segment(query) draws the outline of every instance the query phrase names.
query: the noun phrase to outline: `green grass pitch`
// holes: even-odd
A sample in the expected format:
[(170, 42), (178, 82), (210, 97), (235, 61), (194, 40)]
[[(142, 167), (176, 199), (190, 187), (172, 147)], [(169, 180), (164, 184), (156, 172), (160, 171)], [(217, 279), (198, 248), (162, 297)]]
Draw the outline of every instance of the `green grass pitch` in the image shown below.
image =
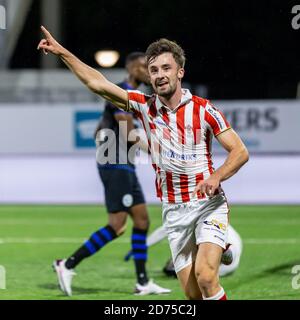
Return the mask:
[[(169, 255), (169, 248), (166, 240), (149, 249), (148, 273), (158, 284), (172, 289), (171, 295), (136, 297), (132, 293), (135, 282), (133, 262), (124, 262), (123, 257), (130, 248), (130, 236), (132, 224), (129, 220), (127, 230), (124, 235), (78, 266), (76, 276), (73, 283), (73, 298), (65, 297), (58, 289), (55, 275), (50, 265), (54, 259), (67, 257), (93, 232), (106, 223), (107, 219), (104, 207), (90, 206), (0, 206), (0, 264), (6, 268), (6, 289), (0, 290), (0, 299), (97, 299), (112, 300), (169, 299), (176, 300), (185, 298), (176, 279), (166, 277), (161, 271)], [(222, 279), (221, 282), (227, 293), (229, 299), (300, 299), (300, 289), (292, 289), (292, 267), (300, 264), (300, 206), (232, 206), (230, 216), (231, 222), (243, 239), (244, 248), (239, 269), (232, 275)], [(160, 206), (149, 206), (152, 230), (159, 226), (161, 221)]]

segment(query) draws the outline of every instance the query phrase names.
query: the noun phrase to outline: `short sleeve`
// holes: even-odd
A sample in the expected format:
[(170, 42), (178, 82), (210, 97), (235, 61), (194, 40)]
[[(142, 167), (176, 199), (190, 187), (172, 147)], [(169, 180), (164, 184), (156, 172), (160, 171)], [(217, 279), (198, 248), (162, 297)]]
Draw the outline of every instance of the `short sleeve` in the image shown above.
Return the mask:
[(209, 102), (206, 104), (205, 111), (205, 120), (212, 130), (212, 131), (215, 137), (216, 136), (225, 131), (231, 128), (231, 127), (229, 123), (223, 114), (223, 113), (210, 103)]
[(127, 111), (133, 111), (140, 112), (143, 107), (143, 106), (147, 105), (147, 101), (149, 97), (140, 91), (134, 90), (127, 90), (128, 94), (128, 106)]

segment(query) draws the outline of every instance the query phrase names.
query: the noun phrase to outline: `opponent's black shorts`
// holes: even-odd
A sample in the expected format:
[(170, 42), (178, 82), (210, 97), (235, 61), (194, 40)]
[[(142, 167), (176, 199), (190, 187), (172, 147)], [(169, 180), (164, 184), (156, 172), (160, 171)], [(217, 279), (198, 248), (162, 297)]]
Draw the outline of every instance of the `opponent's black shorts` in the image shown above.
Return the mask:
[(122, 211), (129, 212), (130, 208), (138, 204), (145, 204), (145, 199), (139, 182), (134, 169), (130, 167), (127, 169), (124, 165), (124, 169), (116, 168), (109, 166), (102, 166), (98, 165), (98, 172), (104, 186), (105, 192), (105, 201), (108, 213), (116, 213)]

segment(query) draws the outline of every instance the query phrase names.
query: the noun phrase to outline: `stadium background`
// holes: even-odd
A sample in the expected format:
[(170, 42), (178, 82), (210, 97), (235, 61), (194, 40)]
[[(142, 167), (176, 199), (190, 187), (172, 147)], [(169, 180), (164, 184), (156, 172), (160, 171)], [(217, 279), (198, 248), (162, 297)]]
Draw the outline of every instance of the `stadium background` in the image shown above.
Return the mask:
[[(231, 221), (244, 240), (244, 250), (240, 268), (234, 275), (223, 280), (232, 299), (299, 299), (300, 290), (292, 286), (293, 280), (292, 268), (300, 263), (299, 247), (300, 201), (300, 147), (298, 133), (300, 114), (300, 66), (298, 61), (300, 29), (294, 30), (292, 8), (298, 3), (278, 1), (252, 1), (247, 4), (236, 1), (155, 1), (122, 0), (84, 2), (76, 0), (0, 0), (0, 5), (6, 9), (6, 28), (0, 31), (0, 262), (6, 269), (6, 290), (0, 291), (0, 299), (63, 299), (56, 289), (55, 279), (49, 267), (53, 258), (68, 253), (106, 219), (103, 203), (103, 189), (96, 172), (93, 132), (103, 109), (103, 100), (90, 93), (55, 57), (45, 56), (35, 50), (41, 36), (39, 25), (44, 24), (59, 41), (89, 65), (99, 68), (93, 56), (97, 50), (112, 49), (120, 51), (120, 58), (115, 67), (101, 70), (113, 83), (124, 79), (124, 58), (130, 51), (145, 50), (150, 42), (162, 37), (177, 41), (186, 51), (187, 59), (185, 85), (198, 95), (208, 98), (226, 114), (229, 120), (248, 146), (251, 158), (246, 167), (223, 186), (232, 205)], [(129, 247), (129, 232), (124, 237), (82, 266), (74, 287), (75, 299), (132, 299), (130, 292), (134, 279), (131, 265), (121, 263), (123, 254)], [(154, 189), (154, 177), (150, 164), (143, 164), (147, 158), (142, 157), (137, 171), (150, 206), (153, 230), (160, 222), (160, 212)], [(164, 278), (161, 269), (169, 254), (167, 242), (150, 249), (150, 271), (166, 285), (173, 288), (171, 299), (183, 299), (176, 280)], [(224, 159), (223, 151), (214, 145), (215, 167)]]

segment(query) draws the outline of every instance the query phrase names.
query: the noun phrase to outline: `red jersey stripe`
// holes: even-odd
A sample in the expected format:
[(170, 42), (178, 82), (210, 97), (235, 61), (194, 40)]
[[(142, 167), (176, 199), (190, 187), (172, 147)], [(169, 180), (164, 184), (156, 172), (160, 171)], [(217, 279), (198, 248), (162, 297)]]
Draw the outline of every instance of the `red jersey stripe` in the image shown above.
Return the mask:
[[(166, 108), (164, 107), (162, 107), (161, 110), (163, 120), (168, 126), (170, 121)], [(163, 128), (163, 139), (165, 139), (170, 140), (171, 138), (171, 133), (169, 128)]]
[(167, 186), (168, 202), (171, 203), (175, 203), (175, 196), (173, 183), (172, 176), (172, 172), (166, 172), (166, 180)]
[(187, 202), (190, 201), (189, 192), (189, 179), (188, 175), (184, 174), (180, 174), (180, 187), (182, 200), (183, 202)]
[(200, 132), (201, 127), (200, 122), (200, 104), (195, 101), (194, 103), (193, 112), (193, 130), (194, 140), (194, 144), (200, 144), (201, 134), (201, 130)]
[(213, 116), (212, 116), (207, 112), (205, 112), (205, 121), (207, 121), (211, 127), (215, 136), (216, 135), (219, 133), (220, 133), (221, 129), (218, 123)]
[(152, 102), (150, 106), (148, 112), (151, 117), (156, 117), (157, 115), (157, 110), (156, 106), (155, 101)]
[(176, 113), (176, 118), (178, 137), (178, 142), (184, 144), (185, 144), (185, 105), (184, 105), (180, 107), (179, 108)]

